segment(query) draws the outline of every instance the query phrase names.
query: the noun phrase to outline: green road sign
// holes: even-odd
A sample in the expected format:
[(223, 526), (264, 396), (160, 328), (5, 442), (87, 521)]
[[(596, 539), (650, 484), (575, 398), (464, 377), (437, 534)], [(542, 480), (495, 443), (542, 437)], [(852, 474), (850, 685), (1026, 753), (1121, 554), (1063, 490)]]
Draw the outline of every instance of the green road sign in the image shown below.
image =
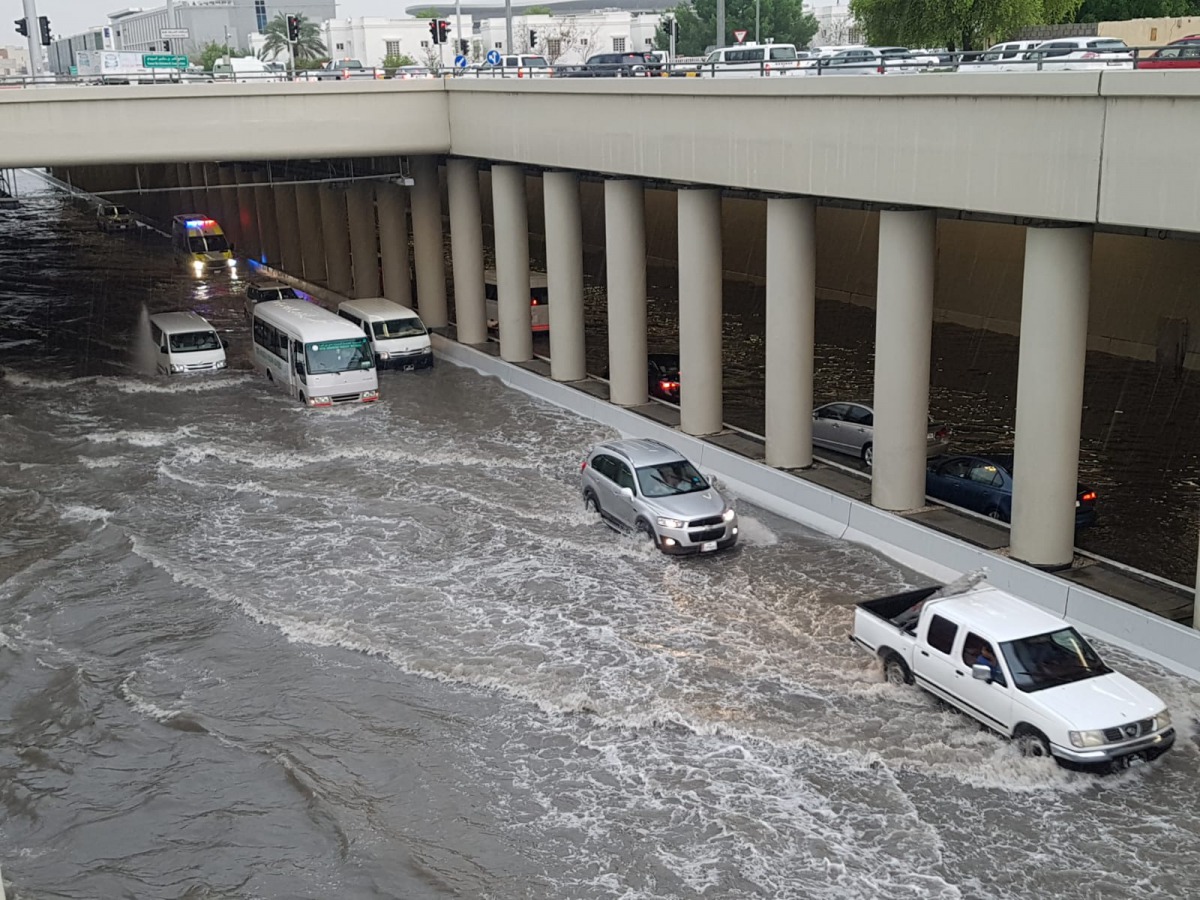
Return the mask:
[(147, 68), (156, 68), (185, 69), (188, 65), (188, 59), (186, 56), (153, 54), (145, 54), (143, 57), (143, 65)]

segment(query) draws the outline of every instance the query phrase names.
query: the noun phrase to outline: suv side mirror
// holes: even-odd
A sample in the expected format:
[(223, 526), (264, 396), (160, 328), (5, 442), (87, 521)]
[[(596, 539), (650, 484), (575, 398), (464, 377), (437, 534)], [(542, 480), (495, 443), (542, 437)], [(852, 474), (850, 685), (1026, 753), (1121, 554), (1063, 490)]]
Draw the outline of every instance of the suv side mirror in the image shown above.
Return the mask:
[(632, 499), (634, 495), (632, 488), (628, 487), (622, 487), (620, 492), (624, 498), (628, 499)]

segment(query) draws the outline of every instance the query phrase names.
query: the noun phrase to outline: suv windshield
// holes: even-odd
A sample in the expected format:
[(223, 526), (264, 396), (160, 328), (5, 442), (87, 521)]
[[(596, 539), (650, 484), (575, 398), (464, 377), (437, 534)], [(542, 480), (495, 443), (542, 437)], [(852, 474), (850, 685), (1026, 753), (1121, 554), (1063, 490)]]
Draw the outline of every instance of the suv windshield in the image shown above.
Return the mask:
[(353, 338), (306, 344), (305, 348), (307, 373), (313, 375), (374, 368), (374, 356), (365, 337)]
[(637, 469), (637, 475), (641, 493), (646, 497), (664, 497), (706, 490), (710, 487), (697, 470), (686, 459)]
[(389, 339), (419, 336), (426, 333), (424, 326), (418, 318), (411, 318), (397, 319), (373, 323), (374, 334), (377, 339)]
[(1001, 644), (1001, 649), (1012, 673), (1015, 687), (1024, 692), (1032, 692), (1106, 674), (1111, 671), (1081, 635), (1072, 628)]
[(199, 331), (197, 332), (178, 333), (169, 335), (169, 345), (171, 352), (178, 353), (218, 350), (221, 346), (219, 339), (214, 331)]

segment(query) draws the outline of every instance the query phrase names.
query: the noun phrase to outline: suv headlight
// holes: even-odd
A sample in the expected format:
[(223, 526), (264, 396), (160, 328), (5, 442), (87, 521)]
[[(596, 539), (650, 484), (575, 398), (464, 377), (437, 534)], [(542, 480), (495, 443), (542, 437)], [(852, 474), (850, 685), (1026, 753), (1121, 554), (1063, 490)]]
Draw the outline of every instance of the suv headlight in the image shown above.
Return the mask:
[(677, 529), (682, 529), (685, 524), (683, 521), (677, 519), (659, 516), (661, 517), (657, 517), (657, 524), (662, 527)]
[(379, 360), (390, 360), (390, 353), (387, 351), (379, 351)]
[(1157, 731), (1169, 727), (1172, 723), (1172, 719), (1169, 710), (1165, 709), (1155, 716), (1154, 721), (1154, 729)]
[(733, 520), (736, 514), (733, 508), (728, 508), (723, 512), (722, 517), (725, 522), (728, 522)]
[(1091, 730), (1089, 731), (1069, 731), (1069, 738), (1073, 746), (1080, 748), (1097, 747), (1108, 743), (1102, 730)]

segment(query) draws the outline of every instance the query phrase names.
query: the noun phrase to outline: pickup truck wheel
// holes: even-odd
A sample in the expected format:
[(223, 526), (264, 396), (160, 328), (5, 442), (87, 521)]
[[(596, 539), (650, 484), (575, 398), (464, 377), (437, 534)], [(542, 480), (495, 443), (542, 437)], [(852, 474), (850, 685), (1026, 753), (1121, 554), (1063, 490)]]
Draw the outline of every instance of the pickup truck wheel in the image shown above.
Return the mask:
[(1014, 735), (1018, 749), (1022, 756), (1028, 758), (1049, 758), (1051, 755), (1049, 741), (1041, 732), (1029, 726), (1021, 726)]
[(908, 667), (902, 658), (892, 652), (883, 658), (885, 683), (896, 686), (912, 684), (913, 680)]

